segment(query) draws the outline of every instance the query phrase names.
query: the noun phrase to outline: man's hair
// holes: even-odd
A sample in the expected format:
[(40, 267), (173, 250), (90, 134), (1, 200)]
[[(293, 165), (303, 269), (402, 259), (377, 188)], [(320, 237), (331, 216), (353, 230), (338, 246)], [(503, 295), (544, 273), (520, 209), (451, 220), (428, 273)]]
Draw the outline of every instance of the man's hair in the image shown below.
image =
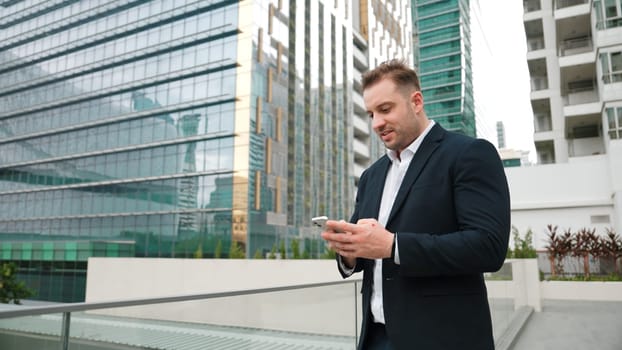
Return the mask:
[(399, 88), (406, 88), (408, 87), (413, 88), (417, 91), (421, 90), (418, 77), (415, 71), (407, 65), (406, 60), (395, 59), (384, 62), (377, 67), (363, 74), (362, 79), (362, 86), (363, 90), (385, 78), (392, 80)]

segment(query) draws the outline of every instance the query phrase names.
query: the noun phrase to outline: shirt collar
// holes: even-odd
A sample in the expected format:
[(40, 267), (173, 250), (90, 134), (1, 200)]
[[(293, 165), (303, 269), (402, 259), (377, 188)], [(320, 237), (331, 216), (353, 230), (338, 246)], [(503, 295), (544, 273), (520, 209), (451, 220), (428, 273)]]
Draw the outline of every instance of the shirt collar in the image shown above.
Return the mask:
[(386, 151), (387, 156), (389, 157), (392, 162), (398, 161), (402, 161), (406, 160), (408, 161), (412, 158), (419, 147), (422, 143), (424, 138), (435, 124), (435, 120), (430, 120), (430, 122), (424, 131), (408, 146), (401, 152), (399, 160), (396, 151), (388, 149)]

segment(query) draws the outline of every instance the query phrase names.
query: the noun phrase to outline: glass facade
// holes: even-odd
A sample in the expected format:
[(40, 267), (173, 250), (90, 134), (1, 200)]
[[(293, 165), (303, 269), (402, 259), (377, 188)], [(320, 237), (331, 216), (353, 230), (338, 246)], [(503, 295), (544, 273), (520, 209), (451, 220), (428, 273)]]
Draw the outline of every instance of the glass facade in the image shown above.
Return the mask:
[(475, 111), (473, 95), (473, 84), (471, 58), (470, 10), (469, 0), (455, 0), (437, 1), (415, 0), (413, 4), (413, 26), (415, 30), (414, 53), (423, 94), (425, 98), (426, 110), (428, 117), (438, 122), (447, 129), (475, 137), (476, 133)]
[[(352, 66), (347, 44), (352, 42), (344, 5), (281, 0), (240, 2), (232, 0), (74, 1), (29, 1), (7, 2), (0, 8), (0, 34), (0, 239), (3, 259), (18, 262), (21, 275), (37, 293), (36, 298), (45, 300), (82, 301), (88, 256), (207, 258), (227, 255), (233, 240), (250, 256), (267, 254), (274, 245), (299, 238), (311, 258), (325, 252), (317, 231), (309, 229), (309, 218), (318, 214), (347, 219), (352, 199), (351, 148), (349, 84)], [(308, 13), (303, 22), (295, 23), (288, 18)]]

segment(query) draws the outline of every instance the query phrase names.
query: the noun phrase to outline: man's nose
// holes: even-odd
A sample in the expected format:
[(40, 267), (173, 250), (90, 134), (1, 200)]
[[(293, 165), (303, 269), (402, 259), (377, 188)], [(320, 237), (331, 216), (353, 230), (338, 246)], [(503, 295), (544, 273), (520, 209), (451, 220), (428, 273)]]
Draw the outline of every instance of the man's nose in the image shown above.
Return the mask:
[(383, 118), (379, 116), (375, 115), (372, 120), (372, 129), (378, 131), (382, 129), (384, 127), (385, 123)]

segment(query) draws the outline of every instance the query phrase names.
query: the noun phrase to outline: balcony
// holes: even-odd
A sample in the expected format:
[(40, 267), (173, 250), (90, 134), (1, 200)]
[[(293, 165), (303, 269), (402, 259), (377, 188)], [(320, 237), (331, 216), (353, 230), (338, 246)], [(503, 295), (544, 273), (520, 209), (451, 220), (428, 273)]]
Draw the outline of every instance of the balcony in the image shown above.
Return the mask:
[(547, 113), (537, 113), (535, 114), (534, 115), (534, 132), (536, 133), (547, 132), (552, 130), (552, 126), (551, 115)]
[(353, 61), (354, 65), (358, 70), (363, 71), (367, 70), (368, 68), (368, 59), (366, 53), (360, 49), (355, 45), (353, 45)]
[(353, 145), (354, 157), (356, 161), (360, 160), (365, 161), (369, 160), (370, 156), (370, 153), (369, 146), (361, 141), (357, 139), (353, 139)]
[(564, 114), (566, 117), (570, 116), (574, 116), (597, 113), (601, 110), (601, 105), (596, 83), (594, 79), (582, 79), (584, 80), (579, 80), (568, 82), (565, 91), (563, 91), (562, 99), (564, 107)]
[(538, 164), (553, 164), (556, 162), (555, 157), (555, 150), (554, 141), (551, 139), (547, 140), (543, 140), (535, 141), (535, 145), (537, 156), (537, 160)]
[(570, 19), (574, 17), (588, 15), (592, 12), (591, 11), (590, 0), (557, 0), (555, 5), (554, 16), (555, 20)]
[(527, 48), (528, 52), (540, 50), (544, 49), (545, 47), (544, 37), (543, 36), (539, 36), (537, 37), (533, 37), (527, 38)]
[(589, 0), (556, 0), (555, 3), (555, 7), (556, 9), (560, 9), (589, 3)]
[(541, 10), (541, 5), (540, 0), (524, 0), (523, 3), (524, 13), (534, 12), (537, 11)]
[(531, 90), (532, 92), (537, 91), (544, 90), (548, 89), (548, 78), (545, 76), (535, 76), (530, 79), (531, 84)]
[(357, 92), (353, 91), (352, 95), (352, 99), (355, 113), (361, 115), (366, 115), (366, 109), (364, 103), (363, 97)]
[(581, 37), (568, 39), (562, 41), (559, 46), (558, 55), (563, 57), (564, 56), (574, 55), (582, 53), (589, 52), (593, 51), (593, 44), (592, 40), (590, 36), (585, 36)]
[(354, 136), (360, 138), (364, 138), (368, 137), (370, 133), (370, 129), (368, 125), (368, 122), (369, 118), (360, 116), (355, 114), (354, 116), (353, 114), (353, 120)]

